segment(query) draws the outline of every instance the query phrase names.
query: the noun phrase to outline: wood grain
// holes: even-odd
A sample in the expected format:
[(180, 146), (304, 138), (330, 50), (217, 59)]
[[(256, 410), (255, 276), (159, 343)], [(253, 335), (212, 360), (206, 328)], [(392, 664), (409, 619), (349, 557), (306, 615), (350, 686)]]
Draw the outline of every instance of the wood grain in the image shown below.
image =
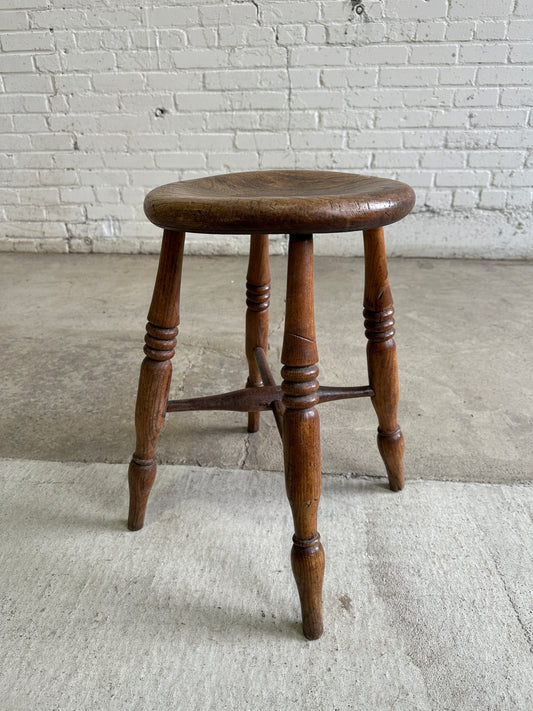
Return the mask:
[(294, 532), (291, 562), (300, 597), (304, 635), (309, 639), (316, 639), (322, 635), (322, 588), (325, 562), (324, 553), (317, 528), (317, 515), (321, 488), (320, 428), (318, 411), (315, 406), (318, 402), (318, 354), (315, 337), (313, 291), (313, 235), (290, 235), (288, 257), (286, 313), (282, 355), (282, 403), (285, 408), (283, 416), (283, 439), (286, 491), (293, 512)]
[(370, 385), (375, 393), (372, 402), (378, 417), (378, 447), (385, 464), (391, 489), (397, 491), (404, 487), (403, 456), (405, 447), (402, 433), (397, 420), (399, 394), (396, 346), (394, 339), (395, 329), (393, 301), (388, 276), (383, 229), (364, 231), (365, 271), (364, 312), (366, 335), (368, 339), (367, 350), (367, 360)]
[(130, 505), (128, 523), (129, 530), (137, 530), (143, 527), (147, 502), (156, 474), (155, 452), (157, 440), (165, 419), (172, 371), (171, 359), (174, 353), (179, 322), (179, 299), (185, 234), (164, 230), (158, 270), (151, 304), (148, 315), (144, 351), (146, 356), (141, 366), (135, 415), (136, 437), (136, 446), (129, 468)]
[[(245, 350), (249, 368), (248, 387), (259, 387), (263, 385), (262, 377), (254, 355), (254, 349), (259, 346), (266, 356), (268, 351), (268, 342), (270, 290), (269, 244), (268, 235), (264, 234), (258, 234), (250, 236), (250, 248), (246, 287), (246, 302), (247, 306), (246, 321)], [(248, 432), (256, 432), (259, 428), (260, 416), (259, 412), (249, 412), (248, 419)]]
[(220, 175), (173, 183), (156, 188), (147, 195), (144, 205), (147, 217), (158, 226), (180, 231), (222, 234), (281, 233), (303, 234), (327, 232), (341, 232), (375, 228), (398, 221), (412, 209), (415, 198), (413, 190), (406, 184), (388, 179), (330, 171), (294, 170), (266, 170)]

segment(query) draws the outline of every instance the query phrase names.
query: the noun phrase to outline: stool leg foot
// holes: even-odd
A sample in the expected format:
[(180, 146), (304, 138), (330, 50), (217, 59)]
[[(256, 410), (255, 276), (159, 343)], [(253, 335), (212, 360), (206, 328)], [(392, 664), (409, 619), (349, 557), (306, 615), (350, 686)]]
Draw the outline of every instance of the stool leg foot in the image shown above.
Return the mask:
[(365, 272), (364, 313), (367, 340), (367, 356), (369, 382), (375, 393), (372, 402), (378, 417), (378, 447), (387, 471), (390, 487), (394, 491), (401, 490), (404, 485), (403, 458), (405, 446), (403, 436), (397, 420), (397, 414), (399, 395), (396, 347), (394, 339), (394, 307), (388, 277), (383, 228), (364, 231)]
[[(246, 287), (246, 302), (247, 306), (246, 319), (246, 337), (245, 342), (249, 373), (247, 387), (258, 387), (263, 385), (261, 375), (257, 366), (253, 352), (254, 348), (261, 347), (267, 354), (268, 346), (270, 283), (269, 252), (269, 240), (267, 234), (256, 234), (250, 236), (250, 248)], [(260, 412), (249, 412), (248, 417), (248, 432), (255, 432), (259, 430)]]
[(300, 597), (304, 635), (310, 640), (319, 638), (323, 632), (322, 611), (322, 589), (325, 565), (325, 558), (317, 528), (317, 517), (321, 488), (320, 432), (319, 416), (315, 406), (318, 401), (318, 355), (315, 337), (313, 296), (313, 244), (311, 235), (291, 235), (289, 244), (286, 313), (282, 358), (282, 385), (284, 410), (283, 421), (283, 438), (286, 490), (292, 511), (295, 531), (291, 556), (292, 568)]
[(130, 497), (128, 524), (129, 530), (138, 530), (143, 527), (147, 502), (156, 474), (155, 451), (158, 437), (164, 423), (172, 372), (171, 359), (174, 355), (179, 322), (179, 299), (184, 240), (186, 234), (164, 230), (158, 271), (148, 318), (144, 351), (146, 355), (141, 366), (135, 415), (136, 439), (136, 448), (131, 461), (128, 474)]

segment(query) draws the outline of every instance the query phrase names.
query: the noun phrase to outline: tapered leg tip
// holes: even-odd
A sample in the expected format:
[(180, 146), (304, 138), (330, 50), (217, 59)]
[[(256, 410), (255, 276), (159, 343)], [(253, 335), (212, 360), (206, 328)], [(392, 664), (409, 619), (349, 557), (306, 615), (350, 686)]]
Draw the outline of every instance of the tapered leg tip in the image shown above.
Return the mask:
[(143, 528), (143, 524), (138, 525), (134, 524), (129, 524), (128, 522), (128, 530), (133, 531), (137, 531), (142, 529)]
[(390, 480), (389, 478), (389, 484), (391, 491), (396, 492), (400, 491), (404, 488), (405, 484), (404, 480)]
[(260, 418), (260, 413), (256, 412), (251, 412), (253, 413), (248, 413), (248, 425), (247, 429), (248, 433), (254, 433), (259, 430)]
[(323, 632), (323, 626), (321, 625), (318, 627), (309, 629), (303, 628), (303, 633), (306, 639), (310, 641), (313, 641), (318, 639), (322, 636)]

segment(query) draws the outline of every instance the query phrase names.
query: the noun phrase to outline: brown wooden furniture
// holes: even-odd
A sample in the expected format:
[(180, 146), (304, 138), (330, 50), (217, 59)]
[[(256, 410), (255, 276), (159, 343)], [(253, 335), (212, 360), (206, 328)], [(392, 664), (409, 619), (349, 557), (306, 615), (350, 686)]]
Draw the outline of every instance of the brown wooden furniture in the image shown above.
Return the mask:
[[(156, 188), (146, 196), (145, 210), (149, 219), (164, 230), (158, 271), (148, 318), (135, 417), (137, 440), (129, 470), (130, 502), (128, 528), (138, 531), (143, 525), (147, 501), (156, 473), (155, 446), (167, 412), (194, 410), (230, 410), (248, 412), (248, 432), (257, 431), (261, 411), (272, 410), (283, 441), (286, 488), (294, 519), (294, 532), (291, 560), (301, 602), (304, 636), (316, 640), (323, 632), (321, 599), (325, 557), (317, 529), (317, 512), (321, 489), (321, 469), (318, 403), (344, 398), (370, 397), (378, 417), (378, 446), (386, 467), (391, 489), (397, 491), (404, 486), (403, 465), (404, 440), (397, 421), (398, 387), (393, 305), (387, 272), (383, 227), (404, 217), (415, 203), (412, 188), (397, 181), (335, 172), (298, 170), (247, 172), (173, 183)], [(169, 401), (169, 389), (179, 321), (179, 296), (185, 232), (228, 234), (250, 234), (250, 255), (246, 286), (246, 355), (250, 372), (244, 389), (215, 396)], [(323, 387), (318, 384), (318, 355), (315, 335), (313, 293), (313, 233), (354, 231), (363, 230), (365, 258), (364, 320), (366, 331), (369, 386), (339, 388)], [(282, 356), (282, 386), (276, 385), (267, 361), (269, 289), (268, 233), (289, 233), (286, 314)]]

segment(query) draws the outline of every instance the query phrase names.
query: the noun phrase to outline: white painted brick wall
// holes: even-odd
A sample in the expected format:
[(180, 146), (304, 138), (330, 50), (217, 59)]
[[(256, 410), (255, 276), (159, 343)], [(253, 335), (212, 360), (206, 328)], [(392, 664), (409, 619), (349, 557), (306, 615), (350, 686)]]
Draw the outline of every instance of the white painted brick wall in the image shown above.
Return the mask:
[[(159, 231), (147, 222), (142, 211), (143, 194), (157, 184), (227, 171), (272, 168), (335, 169), (394, 177), (413, 184), (419, 203), (411, 218), (389, 229), (391, 254), (533, 258), (532, 202), (533, 3), (523, 0), (363, 0), (357, 13), (356, 0), (165, 0), (161, 2), (130, 0), (1, 0), (0, 7), (0, 247), (7, 250), (130, 252), (158, 250)], [(245, 251), (247, 239), (189, 236), (189, 251), (231, 253)], [(316, 247), (323, 253), (360, 254), (362, 241), (355, 235), (320, 237)], [(277, 238), (274, 246), (283, 251), (285, 239)]]

